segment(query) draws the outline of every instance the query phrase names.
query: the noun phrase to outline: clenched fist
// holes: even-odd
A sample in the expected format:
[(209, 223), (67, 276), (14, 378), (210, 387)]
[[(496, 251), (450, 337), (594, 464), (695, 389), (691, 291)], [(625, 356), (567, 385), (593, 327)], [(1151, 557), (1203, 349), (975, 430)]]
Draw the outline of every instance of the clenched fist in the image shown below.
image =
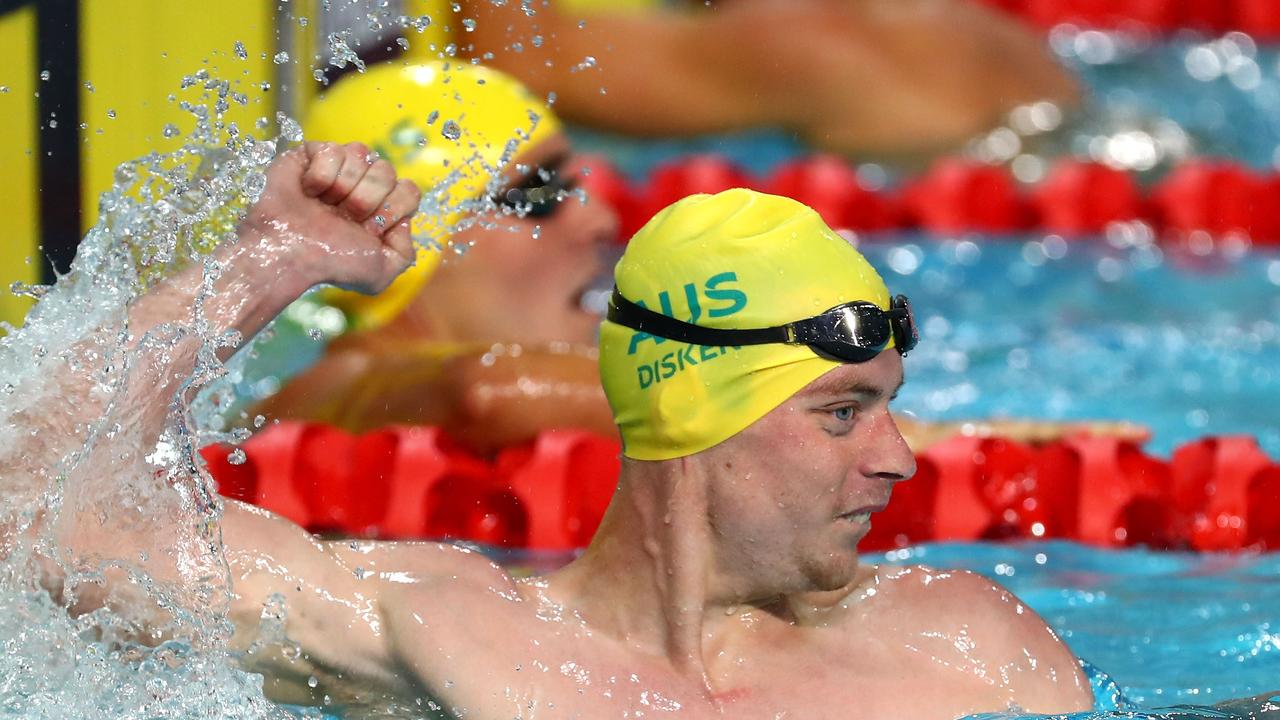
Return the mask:
[(300, 292), (315, 284), (326, 283), (367, 293), (378, 293), (414, 261), (415, 253), (409, 227), (422, 193), (411, 181), (399, 179), (390, 163), (377, 157), (363, 145), (309, 142), (278, 157), (268, 171), (266, 188), (240, 229), (241, 243), (251, 245), (255, 261), (275, 271), (292, 293)]

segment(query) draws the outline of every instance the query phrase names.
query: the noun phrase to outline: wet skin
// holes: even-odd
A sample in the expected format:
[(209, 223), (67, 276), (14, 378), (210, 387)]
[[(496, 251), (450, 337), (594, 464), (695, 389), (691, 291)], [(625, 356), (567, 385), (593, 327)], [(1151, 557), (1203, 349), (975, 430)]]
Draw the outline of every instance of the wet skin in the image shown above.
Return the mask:
[[(593, 344), (600, 316), (582, 309), (578, 299), (591, 282), (605, 270), (598, 250), (617, 237), (618, 221), (611, 208), (601, 201), (571, 194), (559, 203), (554, 212), (544, 217), (496, 215), (451, 236), (451, 247), (466, 249), (462, 256), (450, 254), (406, 311), (386, 327), (346, 338), (343, 345), (375, 347), (416, 338), (446, 343), (510, 343), (539, 345), (554, 342)], [(564, 133), (557, 133), (520, 154), (504, 174), (507, 187), (518, 187), (530, 176), (547, 170), (576, 183), (580, 178), (581, 159), (574, 155)]]
[[(838, 367), (734, 437), (707, 451), (673, 461), (625, 463), (618, 491), (593, 542), (579, 560), (541, 579), (517, 580), (476, 553), (437, 543), (321, 541), (280, 516), (228, 502), (221, 527), (230, 573), (230, 615), (245, 665), (270, 677), (268, 689), (284, 699), (316, 677), (312, 699), (376, 695), (414, 705), (434, 695), (453, 714), (473, 719), (625, 717), (678, 711), (687, 718), (946, 718), (1016, 705), (1037, 712), (1080, 710), (1089, 706), (1089, 691), (1071, 655), (1038, 618), (1000, 587), (971, 574), (859, 566), (854, 547), (867, 528), (865, 514), (887, 503), (892, 486), (914, 473), (914, 462), (887, 408), (902, 378), (901, 360), (890, 351), (865, 364)], [(225, 268), (202, 312), (212, 325), (250, 336), (309, 286), (327, 281), (376, 293), (408, 265), (412, 254), (405, 220), (419, 195), (359, 146), (310, 145), (279, 160), (268, 174), (268, 189), (240, 230), (240, 241), (216, 251)], [(103, 439), (96, 450), (110, 455), (102, 480), (148, 477), (163, 493), (165, 480), (145, 459), (165, 426), (171, 399), (195, 366), (199, 344), (190, 338), (160, 349), (135, 343), (138, 335), (172, 322), (188, 322), (202, 281), (195, 268), (163, 283), (130, 305), (131, 377), (118, 401), (140, 434)], [(158, 580), (176, 584), (202, 582), (143, 522), (103, 528), (89, 510), (82, 522), (68, 522), (58, 538), (70, 563), (151, 555), (174, 563), (148, 566)], [(42, 580), (54, 597), (75, 597), (74, 612), (130, 607), (146, 641), (158, 641), (168, 613), (117, 568), (106, 570), (103, 581), (66, 588), (57, 563), (42, 565)], [(1, 475), (11, 479), (55, 464), (46, 439), (0, 456)], [(67, 375), (53, 385), (68, 406), (90, 405), (95, 385)], [(283, 617), (286, 642), (264, 632), (264, 609)]]
[[(618, 219), (606, 203), (574, 194), (561, 201), (552, 214), (543, 217), (499, 215), (453, 236), (453, 246), (469, 248), (463, 256), (450, 254), (406, 310), (385, 326), (344, 336), (331, 343), (324, 357), (247, 414), (325, 422), (357, 433), (396, 423), (440, 425), (475, 451), (485, 453), (528, 440), (546, 427), (577, 427), (612, 436), (612, 418), (599, 383), (594, 344), (600, 316), (582, 309), (580, 295), (604, 270), (600, 249), (617, 238)], [(551, 168), (562, 179), (581, 180), (581, 159), (572, 153), (566, 137), (559, 132), (521, 153), (505, 173), (508, 187), (519, 187), (529, 175)]]
[[(1043, 712), (1087, 709), (1092, 699), (1073, 657), (1034, 613), (992, 582), (970, 573), (859, 566), (855, 545), (868, 529), (867, 515), (887, 504), (893, 485), (914, 473), (914, 462), (888, 412), (889, 399), (902, 378), (901, 360), (890, 352), (869, 363), (835, 369), (739, 434), (702, 454), (661, 463), (626, 461), (619, 490), (595, 539), (581, 558), (549, 576), (518, 581), (477, 555), (437, 545), (353, 544), (314, 546), (328, 559), (274, 556), (268, 575), (256, 550), (235, 557), (243, 586), (298, 584), (289, 595), (303, 620), (291, 629), (310, 653), (308, 665), (272, 668), (301, 675), (315, 671), (333, 681), (381, 682), (387, 692), (408, 696), (423, 691), (465, 717), (625, 717), (624, 712), (680, 711), (684, 717), (939, 718), (1017, 707)], [(280, 520), (245, 513), (243, 533), (280, 534)], [(297, 530), (269, 541), (275, 549), (307, 542)], [(244, 620), (256, 620), (261, 608), (246, 602)], [(318, 583), (305, 576), (333, 564)]]

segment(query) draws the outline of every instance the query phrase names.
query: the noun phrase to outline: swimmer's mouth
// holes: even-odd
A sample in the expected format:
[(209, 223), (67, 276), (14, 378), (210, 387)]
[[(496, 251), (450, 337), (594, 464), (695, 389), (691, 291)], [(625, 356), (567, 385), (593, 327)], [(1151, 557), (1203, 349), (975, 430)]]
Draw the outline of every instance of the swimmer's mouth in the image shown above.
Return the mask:
[(869, 521), (871, 514), (882, 511), (887, 506), (884, 504), (865, 506), (837, 516), (837, 519), (858, 523), (864, 523)]

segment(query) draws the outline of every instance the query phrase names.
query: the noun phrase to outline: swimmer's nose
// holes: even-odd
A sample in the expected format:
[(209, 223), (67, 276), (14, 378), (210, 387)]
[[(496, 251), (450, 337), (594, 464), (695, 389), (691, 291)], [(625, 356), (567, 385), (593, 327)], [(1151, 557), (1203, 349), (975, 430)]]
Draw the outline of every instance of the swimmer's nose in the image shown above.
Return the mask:
[(890, 413), (884, 412), (879, 415), (870, 429), (871, 436), (863, 457), (865, 458), (863, 470), (863, 475), (876, 477), (892, 482), (900, 482), (911, 478), (917, 470), (915, 457)]
[(595, 246), (610, 244), (616, 242), (620, 229), (620, 222), (617, 215), (609, 204), (599, 197), (590, 196), (584, 204), (573, 198), (564, 201), (576, 206), (576, 216), (574, 221), (580, 231), (575, 235), (582, 240), (584, 244)]
[(575, 230), (572, 235), (584, 245), (609, 245), (617, 241), (621, 226), (617, 215), (609, 204), (599, 197), (589, 196), (584, 203), (572, 196), (563, 201), (572, 215), (570, 222)]

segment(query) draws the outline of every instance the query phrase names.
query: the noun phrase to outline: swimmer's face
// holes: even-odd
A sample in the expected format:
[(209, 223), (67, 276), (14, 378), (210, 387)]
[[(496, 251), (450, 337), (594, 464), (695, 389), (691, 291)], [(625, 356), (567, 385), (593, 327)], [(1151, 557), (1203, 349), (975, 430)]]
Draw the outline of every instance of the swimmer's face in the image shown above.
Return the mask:
[[(447, 296), (449, 319), (455, 326), (455, 339), (474, 342), (539, 343), (558, 341), (593, 344), (600, 316), (580, 309), (581, 295), (604, 269), (600, 248), (617, 237), (617, 218), (605, 203), (592, 197), (584, 204), (577, 195), (570, 195), (543, 218), (500, 215), (456, 234), (452, 243), (470, 245), (465, 255), (443, 265), (431, 283)], [(565, 136), (560, 132), (519, 155), (506, 172), (506, 188), (526, 186), (539, 175), (557, 177), (563, 182), (572, 181), (582, 172)]]
[(898, 352), (886, 351), (867, 363), (843, 365), (825, 374), (739, 434), (699, 455), (709, 461), (708, 518), (718, 541), (716, 566), (732, 587), (755, 586), (750, 592), (768, 595), (842, 588), (853, 580), (857, 567), (856, 546), (869, 530), (868, 515), (882, 509), (889, 500), (893, 485), (915, 473), (915, 461), (889, 412), (889, 403), (903, 380), (902, 360)]

